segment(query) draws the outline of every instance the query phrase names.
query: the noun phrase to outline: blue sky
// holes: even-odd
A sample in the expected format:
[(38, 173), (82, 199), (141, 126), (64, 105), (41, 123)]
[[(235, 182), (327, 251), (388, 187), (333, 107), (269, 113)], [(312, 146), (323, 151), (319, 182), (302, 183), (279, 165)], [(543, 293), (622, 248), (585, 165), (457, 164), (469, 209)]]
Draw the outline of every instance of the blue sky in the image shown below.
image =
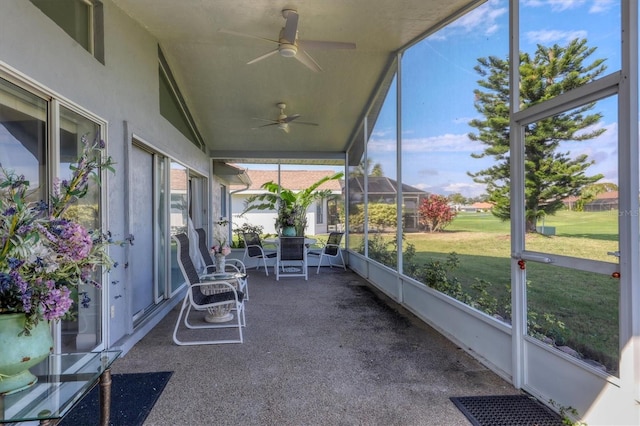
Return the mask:
[[(478, 88), (479, 75), (473, 70), (478, 58), (492, 55), (506, 59), (508, 52), (508, 5), (506, 0), (490, 0), (466, 16), (426, 39), (405, 53), (402, 64), (403, 104), (402, 140), (403, 182), (428, 191), (446, 195), (459, 192), (468, 197), (479, 196), (485, 189), (472, 181), (467, 172), (477, 172), (492, 163), (490, 159), (473, 159), (470, 154), (482, 152), (483, 145), (470, 141), (467, 134), (476, 130), (467, 124), (473, 118), (480, 118), (473, 105), (473, 90)], [(620, 69), (620, 6), (618, 0), (522, 0), (520, 4), (520, 50), (533, 54), (537, 44), (547, 45), (558, 44), (562, 46), (577, 37), (586, 38), (588, 46), (597, 48), (591, 59), (606, 58), (607, 74)], [(601, 137), (587, 142), (562, 144), (561, 150), (570, 152), (572, 156), (585, 153), (597, 163), (588, 170), (588, 174), (603, 173), (606, 181), (617, 183), (616, 110), (616, 98), (599, 101), (593, 111), (602, 112), (605, 116), (597, 126), (608, 128)], [(395, 147), (395, 89), (391, 88), (374, 130), (368, 148), (374, 163), (380, 162), (386, 175), (394, 176), (396, 172)]]

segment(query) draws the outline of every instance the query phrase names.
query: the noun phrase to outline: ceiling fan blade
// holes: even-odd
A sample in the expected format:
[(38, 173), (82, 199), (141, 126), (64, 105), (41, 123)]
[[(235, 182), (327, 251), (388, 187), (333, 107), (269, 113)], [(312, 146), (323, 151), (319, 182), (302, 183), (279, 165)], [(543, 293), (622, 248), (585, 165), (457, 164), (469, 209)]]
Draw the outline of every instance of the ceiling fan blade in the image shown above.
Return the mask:
[(356, 49), (356, 43), (346, 42), (320, 41), (317, 40), (298, 40), (298, 46), (307, 49)]
[(284, 119), (283, 122), (288, 123), (294, 120), (295, 120), (300, 117), (300, 114), (295, 114), (290, 116), (289, 116)]
[(248, 64), (252, 64), (264, 59), (270, 56), (278, 53), (278, 48), (267, 53), (252, 60), (246, 63)]
[(275, 124), (278, 124), (279, 122), (280, 121), (269, 119), (265, 119), (261, 118), (253, 117), (254, 120), (258, 120), (267, 122)]
[(292, 10), (286, 10), (286, 22), (282, 36), (283, 41), (285, 41), (291, 44), (294, 44), (296, 39), (298, 23), (298, 19), (299, 17), (296, 11)]
[(262, 37), (244, 33), (237, 32), (232, 30), (220, 29), (219, 32), (243, 37), (257, 39), (262, 40), (274, 43), (279, 44), (279, 41)]
[(281, 123), (275, 122), (273, 123), (267, 124), (260, 126), (252, 128), (253, 129), (258, 129), (271, 126), (278, 125)]
[(293, 124), (299, 125), (298, 124), (304, 125), (319, 126), (319, 124), (318, 123), (308, 122), (301, 122), (297, 121)]
[(303, 64), (310, 69), (315, 72), (319, 72), (323, 71), (319, 64), (305, 51), (299, 48), (295, 58)]

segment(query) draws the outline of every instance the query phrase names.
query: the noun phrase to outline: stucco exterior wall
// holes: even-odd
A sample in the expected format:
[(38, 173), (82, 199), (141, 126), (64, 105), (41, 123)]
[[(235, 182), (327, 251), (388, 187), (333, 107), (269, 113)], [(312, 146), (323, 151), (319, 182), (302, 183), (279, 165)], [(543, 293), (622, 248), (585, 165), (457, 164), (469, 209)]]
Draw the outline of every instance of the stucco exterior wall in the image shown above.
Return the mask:
[[(115, 161), (116, 174), (109, 174), (103, 185), (107, 192), (107, 226), (116, 239), (126, 236), (128, 172), (128, 156), (133, 135), (155, 149), (179, 161), (186, 166), (205, 176), (209, 175), (209, 157), (189, 141), (159, 114), (158, 43), (152, 36), (109, 1), (104, 1), (105, 65), (98, 61), (28, 0), (3, 0), (0, 6), (0, 71), (41, 88), (44, 94), (50, 94), (76, 105), (107, 122), (107, 152)], [(127, 269), (120, 267), (113, 270), (104, 286), (105, 308), (113, 309), (114, 315), (107, 319), (105, 342), (107, 346), (131, 334), (134, 329), (130, 312), (131, 281)], [(120, 265), (128, 264), (127, 250), (113, 249), (111, 254)]]

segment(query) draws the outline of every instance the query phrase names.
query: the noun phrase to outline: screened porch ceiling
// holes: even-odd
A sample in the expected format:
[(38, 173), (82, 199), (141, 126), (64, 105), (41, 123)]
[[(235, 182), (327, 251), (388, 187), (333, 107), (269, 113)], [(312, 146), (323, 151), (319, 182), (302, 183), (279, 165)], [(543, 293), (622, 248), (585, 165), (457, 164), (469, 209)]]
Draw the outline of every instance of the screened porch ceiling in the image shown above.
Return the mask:
[[(375, 117), (382, 101), (375, 102), (375, 95), (389, 85), (388, 71), (398, 51), (436, 29), (459, 11), (474, 7), (485, 0), (329, 0), (315, 1), (219, 0), (113, 0), (115, 4), (156, 37), (211, 157), (229, 162), (282, 162), (338, 164), (355, 139), (362, 143), (357, 134), (364, 116)], [(298, 11), (298, 39), (356, 43), (356, 49), (306, 49), (323, 70), (316, 73), (293, 57), (282, 57), (277, 53), (250, 65), (246, 63), (275, 49), (279, 45), (263, 40), (223, 32), (228, 31), (277, 40), (286, 21), (282, 13), (283, 8)], [(275, 125), (258, 128), (271, 122), (255, 119), (276, 120), (281, 112), (276, 105), (281, 102), (286, 104), (285, 115), (301, 114), (299, 118), (289, 124), (289, 134)], [(317, 123), (317, 126), (300, 124), (295, 121)]]

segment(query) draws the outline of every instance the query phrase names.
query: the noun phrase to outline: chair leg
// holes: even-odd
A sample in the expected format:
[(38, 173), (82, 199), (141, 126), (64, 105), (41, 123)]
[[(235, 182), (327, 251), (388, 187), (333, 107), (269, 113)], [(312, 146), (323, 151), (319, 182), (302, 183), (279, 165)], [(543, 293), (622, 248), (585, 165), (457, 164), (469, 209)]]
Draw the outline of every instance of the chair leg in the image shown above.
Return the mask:
[(177, 338), (177, 334), (179, 326), (181, 322), (181, 319), (187, 303), (188, 303), (188, 293), (184, 298), (183, 302), (179, 315), (176, 321), (176, 323), (173, 334), (173, 341), (178, 345), (183, 345), (186, 343), (184, 343)]
[[(226, 325), (206, 325), (198, 326), (188, 322), (188, 315), (191, 310), (191, 306), (188, 293), (184, 300), (178, 317), (176, 323), (173, 334), (173, 342), (181, 346), (202, 345), (236, 343), (243, 343), (242, 327), (246, 327), (246, 320), (243, 303), (237, 304), (235, 308), (236, 313), (235, 313), (237, 325), (230, 324)], [(184, 341), (179, 339), (177, 335), (178, 331), (183, 315), (184, 312), (184, 322), (187, 328), (192, 329), (205, 329), (228, 328), (238, 328), (238, 339), (231, 339), (212, 341)]]
[(320, 254), (318, 263), (317, 270), (316, 274), (319, 274), (320, 269), (324, 255), (322, 254)]
[(341, 250), (339, 250), (338, 253), (339, 253), (342, 264), (343, 270), (346, 271), (346, 266), (343, 255)]

